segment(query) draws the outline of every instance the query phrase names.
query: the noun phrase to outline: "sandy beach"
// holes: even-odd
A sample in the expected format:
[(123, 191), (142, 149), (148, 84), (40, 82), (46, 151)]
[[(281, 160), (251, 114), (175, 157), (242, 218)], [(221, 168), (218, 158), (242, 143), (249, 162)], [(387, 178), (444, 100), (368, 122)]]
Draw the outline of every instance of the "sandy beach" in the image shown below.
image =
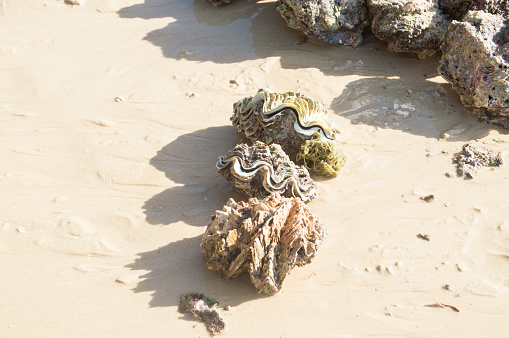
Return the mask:
[[(385, 44), (366, 32), (360, 48), (332, 47), (308, 40), (302, 33), (288, 28), (272, 1), (233, 0), (231, 4), (216, 8), (205, 0), (89, 0), (73, 7), (62, 0), (0, 0), (0, 267), (0, 337), (208, 337), (206, 327), (191, 316), (176, 312), (181, 293), (202, 292), (232, 310), (221, 312), (227, 326), (224, 337), (453, 336), (504, 337), (509, 331), (509, 166), (481, 168), (473, 180), (457, 176), (453, 158), (467, 142), (499, 152), (509, 150), (509, 131), (493, 125), (481, 123), (462, 106), (457, 93), (437, 74), (440, 54), (421, 60), (410, 54), (388, 52)], [(338, 146), (349, 159), (341, 175), (331, 179), (316, 177), (320, 196), (308, 204), (329, 232), (312, 263), (292, 270), (279, 294), (272, 296), (257, 294), (247, 275), (226, 282), (206, 267), (199, 243), (211, 215), (231, 198), (244, 201), (216, 171), (215, 161), (243, 139), (231, 124), (232, 104), (261, 89), (301, 92), (325, 104), (338, 132)], [(461, 310), (437, 307), (436, 300)], [(433, 194), (434, 200), (428, 203), (420, 198)]]

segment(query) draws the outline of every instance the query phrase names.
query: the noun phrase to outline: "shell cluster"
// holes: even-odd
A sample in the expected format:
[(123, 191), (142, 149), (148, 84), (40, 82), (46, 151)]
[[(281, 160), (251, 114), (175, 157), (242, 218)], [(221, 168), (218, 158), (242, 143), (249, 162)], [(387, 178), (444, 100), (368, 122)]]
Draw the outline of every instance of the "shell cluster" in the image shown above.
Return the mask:
[(201, 247), (206, 259), (208, 268), (217, 271), (222, 279), (233, 278), (247, 271), (257, 290), (271, 295), (277, 293), (281, 289), (283, 281), (295, 265), (301, 266), (310, 262), (315, 255), (318, 247), (327, 233), (306, 205), (298, 198), (285, 198), (275, 192), (264, 200), (253, 198), (246, 202), (236, 202), (231, 198), (221, 210), (216, 211), (202, 238)]
[[(313, 174), (335, 176), (339, 173), (345, 162), (346, 158), (335, 147), (336, 134), (331, 120), (327, 116), (328, 114), (321, 103), (306, 96), (296, 92), (275, 93), (267, 89), (260, 89), (254, 97), (247, 97), (234, 104), (234, 112), (231, 118), (232, 124), (253, 141), (261, 141), (267, 144), (278, 143), (293, 161), (301, 161)], [(327, 165), (319, 165), (307, 166), (308, 162), (315, 163), (322, 162)], [(327, 166), (332, 170), (316, 170)]]
[(251, 140), (253, 145), (239, 144), (225, 155), (218, 158), (216, 165), (217, 171), (229, 181), (234, 189), (250, 197), (247, 202), (236, 202), (231, 198), (221, 210), (217, 210), (202, 238), (201, 247), (209, 269), (216, 270), (223, 279), (234, 278), (244, 272), (249, 272), (252, 282), (258, 291), (272, 295), (280, 290), (284, 280), (294, 266), (300, 266), (310, 262), (326, 234), (326, 230), (319, 224), (317, 218), (305, 204), (317, 196), (317, 187), (309, 174), (308, 167), (314, 173), (337, 176), (346, 159), (336, 148), (335, 131), (322, 104), (304, 95), (292, 92), (277, 94), (262, 88), (254, 97), (248, 97), (234, 104), (233, 124)]
[(238, 145), (225, 156), (219, 157), (216, 166), (220, 174), (232, 183), (233, 188), (238, 191), (243, 192), (250, 197), (265, 198), (275, 191), (286, 197), (297, 197), (301, 199), (305, 202), (309, 201), (317, 196), (316, 185), (310, 177), (307, 169), (301, 166), (295, 165), (277, 144), (267, 145), (257, 140), (252, 147), (245, 144)]

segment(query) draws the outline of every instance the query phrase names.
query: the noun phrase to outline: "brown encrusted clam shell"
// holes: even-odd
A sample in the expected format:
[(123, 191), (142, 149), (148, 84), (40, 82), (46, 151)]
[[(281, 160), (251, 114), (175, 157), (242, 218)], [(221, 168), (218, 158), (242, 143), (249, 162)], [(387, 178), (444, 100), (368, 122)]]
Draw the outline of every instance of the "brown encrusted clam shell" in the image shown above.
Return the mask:
[(238, 191), (242, 192), (251, 197), (263, 198), (269, 196), (272, 192), (277, 192), (286, 197), (297, 197), (306, 202), (311, 200), (317, 196), (316, 184), (310, 177), (307, 169), (301, 166), (295, 165), (277, 144), (269, 145), (257, 141), (251, 146), (244, 144), (238, 145), (225, 156), (219, 157), (216, 166), (220, 174), (232, 183), (233, 188)]
[(248, 270), (252, 282), (258, 291), (271, 295), (280, 291), (283, 281), (295, 265), (301, 266), (310, 262), (315, 255), (318, 247), (326, 236), (326, 231), (319, 223), (308, 207), (299, 198), (287, 198), (275, 193), (263, 200), (253, 198), (246, 202), (236, 203), (233, 199), (229, 200), (222, 210), (217, 210), (206, 230), (202, 238), (201, 247), (205, 256), (207, 268), (218, 271), (221, 278), (231, 278), (235, 277)]

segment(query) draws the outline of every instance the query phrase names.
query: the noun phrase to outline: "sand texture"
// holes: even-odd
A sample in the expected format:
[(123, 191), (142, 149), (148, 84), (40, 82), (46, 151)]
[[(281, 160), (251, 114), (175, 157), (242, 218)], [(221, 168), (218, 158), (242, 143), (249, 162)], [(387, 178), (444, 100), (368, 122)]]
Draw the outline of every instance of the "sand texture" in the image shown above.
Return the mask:
[[(386, 44), (367, 34), (359, 48), (325, 46), (286, 26), (273, 2), (236, 0), (229, 5), (214, 8), (207, 0), (0, 0), (0, 337), (207, 337), (206, 326), (177, 311), (181, 293), (202, 293), (217, 300), (227, 328), (222, 337), (390, 336), (456, 336), (503, 337), (509, 332), (509, 166), (479, 168), (474, 180), (458, 177), (452, 160), (466, 142), (498, 152), (508, 150), (508, 131), (479, 121), (462, 106), (458, 95), (438, 74), (439, 54), (421, 61), (409, 54), (387, 52)], [(329, 232), (312, 263), (292, 270), (279, 294), (272, 296), (258, 295), (247, 274), (226, 282), (206, 267), (199, 243), (211, 215), (231, 198), (243, 200), (217, 172), (215, 161), (243, 140), (230, 122), (232, 104), (264, 87), (277, 92), (297, 91), (323, 102), (338, 131), (338, 146), (349, 159), (341, 175), (332, 179), (315, 178), (320, 196), (307, 204)], [(438, 307), (435, 300), (459, 308)], [(420, 198), (433, 194), (429, 204)]]

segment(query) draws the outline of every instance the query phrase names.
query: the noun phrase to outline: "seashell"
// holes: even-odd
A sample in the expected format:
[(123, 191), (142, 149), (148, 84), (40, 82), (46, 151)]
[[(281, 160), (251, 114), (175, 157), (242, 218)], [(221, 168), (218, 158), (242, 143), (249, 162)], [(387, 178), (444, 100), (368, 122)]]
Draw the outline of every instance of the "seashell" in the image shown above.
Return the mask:
[[(313, 161), (327, 161), (330, 157), (334, 158), (336, 163), (344, 164), (344, 156), (340, 154), (338, 150), (329, 144), (336, 142), (335, 131), (326, 111), (321, 103), (299, 93), (290, 92), (279, 94), (266, 89), (260, 89), (255, 96), (245, 98), (234, 104), (234, 112), (231, 118), (232, 124), (253, 141), (261, 141), (268, 144), (278, 143), (293, 161), (309, 158)], [(308, 140), (313, 140), (313, 147), (307, 146), (308, 150), (313, 148), (305, 154), (302, 147)], [(326, 149), (334, 150), (334, 153), (327, 152), (328, 157), (322, 158), (322, 143)], [(335, 172), (330, 176), (336, 176), (342, 167), (335, 167)], [(307, 167), (312, 173), (325, 174), (323, 173), (313, 172), (313, 168)]]
[(316, 184), (310, 177), (307, 169), (301, 166), (295, 165), (284, 152), (279, 145), (275, 144), (269, 145), (256, 141), (252, 147), (245, 144), (238, 145), (225, 156), (219, 157), (216, 166), (220, 174), (230, 181), (234, 189), (244, 193), (250, 197), (263, 198), (269, 196), (272, 192), (277, 192), (286, 197), (297, 197), (306, 202), (311, 200), (317, 196)]
[(252, 197), (248, 202), (236, 202), (231, 198), (222, 209), (216, 211), (202, 238), (201, 247), (205, 256), (207, 267), (218, 272), (220, 277), (224, 279), (236, 277), (244, 272), (248, 271), (252, 282), (258, 291), (272, 295), (280, 291), (283, 281), (295, 265), (301, 266), (310, 262), (315, 255), (318, 247), (326, 236), (326, 230), (318, 223), (317, 219), (301, 199), (281, 197), (278, 193), (274, 193), (262, 201)]

